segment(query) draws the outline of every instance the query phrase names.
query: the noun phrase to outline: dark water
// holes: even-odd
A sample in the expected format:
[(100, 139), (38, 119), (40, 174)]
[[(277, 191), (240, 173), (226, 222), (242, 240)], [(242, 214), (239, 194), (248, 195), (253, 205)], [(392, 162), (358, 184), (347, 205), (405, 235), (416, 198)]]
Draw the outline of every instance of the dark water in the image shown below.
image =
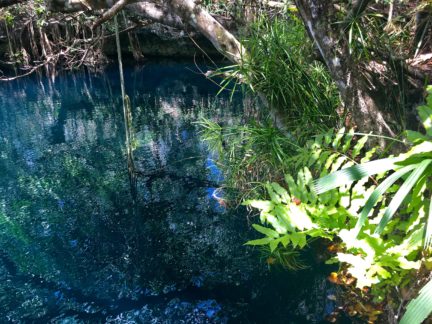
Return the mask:
[(0, 85), (0, 322), (77, 323), (309, 323), (320, 322), (333, 307), (326, 296), (333, 292), (324, 279), (328, 271), (313, 263), (311, 269), (295, 273), (274, 269), (270, 271), (257, 252), (242, 243), (256, 236), (249, 228), (245, 210), (227, 211), (211, 196), (222, 177), (205, 145), (200, 141), (197, 124), (193, 124), (201, 115), (223, 123), (240, 123), (249, 102), (238, 95), (230, 102), (227, 94), (216, 97), (217, 87), (190, 70), (196, 70), (192, 64), (170, 63), (150, 63), (145, 66), (125, 68), (126, 90), (132, 100), (135, 163), (138, 174), (135, 201), (132, 197), (126, 162), (123, 114), (119, 98), (119, 79), (116, 67), (110, 68), (101, 76), (81, 73), (59, 76), (54, 83), (34, 77)]

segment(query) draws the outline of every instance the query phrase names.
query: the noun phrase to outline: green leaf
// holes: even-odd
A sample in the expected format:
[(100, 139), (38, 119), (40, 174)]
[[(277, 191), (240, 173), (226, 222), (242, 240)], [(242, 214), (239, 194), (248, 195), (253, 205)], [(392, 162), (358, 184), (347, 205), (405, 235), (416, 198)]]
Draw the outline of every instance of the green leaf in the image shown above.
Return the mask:
[(391, 247), (387, 249), (387, 253), (392, 254), (396, 254), (404, 257), (407, 256), (414, 251), (418, 250), (421, 246), (422, 245), (424, 229), (423, 227), (422, 227), (415, 230), (408, 235), (406, 237), (402, 242), (401, 244), (394, 246)]
[(294, 248), (298, 246), (301, 248), (303, 248), (306, 244), (306, 235), (302, 233), (296, 232), (294, 232), (290, 234), (290, 239), (292, 243)]
[(245, 245), (250, 245), (254, 246), (261, 245), (266, 245), (273, 241), (273, 238), (269, 237), (265, 237), (265, 238), (253, 240), (251, 240), (245, 243)]
[(290, 202), (291, 199), (286, 189), (281, 186), (277, 183), (272, 182), (271, 185), (273, 189), (280, 197), (283, 202), (286, 203)]
[(431, 247), (432, 247), (432, 197), (431, 195), (430, 202), (429, 211), (428, 216), (425, 234), (424, 247), (425, 249)]
[(319, 179), (314, 182), (314, 188), (317, 194), (323, 193), (340, 186), (348, 184), (352, 182), (375, 174), (382, 173), (389, 170), (394, 169), (398, 167), (396, 163), (401, 160), (397, 158), (385, 158), (387, 159), (382, 159), (357, 165), (337, 171)]
[(271, 253), (275, 251), (277, 247), (280, 242), (280, 239), (278, 239), (271, 241), (269, 244)]
[(406, 136), (409, 141), (414, 144), (417, 144), (423, 141), (426, 141), (430, 139), (426, 136), (416, 131), (408, 130), (406, 132)]
[(345, 133), (345, 129), (344, 127), (340, 129), (336, 135), (333, 141), (332, 146), (334, 149), (338, 149), (341, 140)]
[(288, 185), (288, 188), (291, 194), (295, 197), (299, 198), (302, 196), (302, 192), (300, 191), (293, 178), (291, 175), (287, 174), (286, 176), (285, 174), (285, 180)]
[(408, 304), (407, 309), (405, 313), (400, 322), (400, 324), (421, 324), (432, 312), (432, 279), (421, 289), (419, 296)]
[(432, 136), (432, 107), (426, 106), (421, 106), (417, 108), (418, 110), (419, 115), (425, 129), (426, 129), (427, 135)]
[(369, 214), (382, 195), (400, 178), (407, 173), (412, 170), (417, 166), (411, 165), (403, 168), (397, 171), (385, 179), (372, 193), (367, 200), (363, 209), (359, 217), (353, 232), (356, 238), (357, 237)]
[(353, 138), (354, 134), (354, 130), (353, 129), (349, 129), (351, 130), (346, 134), (345, 138), (345, 142), (342, 147), (342, 152), (345, 153), (346, 153), (351, 146), (351, 142)]
[[(282, 219), (278, 218), (271, 214), (267, 214), (266, 217), (266, 221), (271, 224), (276, 231), (281, 234), (285, 234), (287, 231), (292, 229), (291, 225), (286, 223)], [(276, 213), (280, 206), (280, 205), (277, 205), (275, 209)]]
[(278, 238), (279, 236), (278, 232), (269, 228), (264, 227), (257, 224), (252, 224), (252, 227), (257, 231), (269, 237)]
[(368, 136), (366, 135), (364, 136), (358, 140), (352, 151), (351, 156), (352, 160), (353, 159), (356, 157), (357, 157), (361, 150), (364, 146), (368, 139)]
[(408, 194), (417, 181), (421, 176), (427, 167), (432, 161), (431, 159), (427, 159), (429, 160), (425, 160), (418, 164), (416, 168), (402, 185), (399, 189), (386, 209), (382, 218), (375, 231), (375, 233), (380, 234), (388, 222), (392, 217)]
[(250, 206), (249, 205), (253, 207), (261, 210), (265, 212), (269, 212), (270, 211), (274, 208), (274, 204), (270, 201), (258, 200), (248, 200), (244, 202), (243, 201), (243, 205), (248, 206)]
[(271, 199), (271, 201), (275, 203), (276, 204), (281, 204), (281, 199), (278, 194), (276, 194), (271, 185), (269, 184), (271, 183), (268, 183), (265, 185), (268, 193)]
[(289, 235), (287, 234), (280, 238), (280, 241), (284, 247), (288, 247), (287, 246), (289, 242)]
[(304, 208), (301, 208), (301, 206), (296, 206), (295, 204), (291, 204), (288, 212), (286, 212), (286, 215), (290, 221), (290, 223), (296, 227), (298, 229), (302, 231), (306, 229), (308, 230), (314, 228), (315, 226), (311, 219)]

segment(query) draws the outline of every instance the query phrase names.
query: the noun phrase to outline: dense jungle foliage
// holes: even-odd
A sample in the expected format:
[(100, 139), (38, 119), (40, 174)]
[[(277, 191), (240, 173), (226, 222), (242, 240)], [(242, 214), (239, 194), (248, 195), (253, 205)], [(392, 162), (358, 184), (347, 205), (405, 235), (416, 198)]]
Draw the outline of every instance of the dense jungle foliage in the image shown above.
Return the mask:
[[(271, 109), (257, 121), (242, 126), (225, 126), (202, 119), (203, 138), (218, 155), (217, 161), (226, 174), (225, 190), (232, 201), (251, 207), (251, 214), (256, 216), (253, 227), (262, 236), (245, 243), (263, 250), (266, 256), (265, 260), (271, 267), (279, 264), (290, 270), (298, 270), (305, 266), (301, 261), (301, 251), (319, 238), (329, 251), (326, 262), (339, 264), (339, 271), (328, 274), (330, 281), (344, 288), (342, 305), (345, 312), (370, 322), (382, 321), (408, 323), (422, 323), (432, 311), (432, 287), (430, 282), (432, 225), (431, 151), (432, 90), (430, 86), (426, 105), (419, 105), (416, 110), (419, 122), (411, 123), (415, 130), (407, 130), (408, 94), (403, 78), (399, 75), (398, 87), (389, 99), (395, 105), (390, 107), (401, 132), (399, 136), (391, 138), (382, 134), (358, 132), (349, 117), (337, 109), (339, 104), (337, 90), (325, 67), (314, 57), (313, 46), (309, 41), (304, 28), (293, 13), (285, 15), (285, 19), (262, 17), (256, 21), (244, 42), (249, 56), (243, 63), (221, 69), (221, 73), (227, 76), (221, 87), (235, 92), (240, 84), (248, 91), (259, 94)], [(423, 43), (413, 49), (408, 41), (408, 30), (382, 20), (384, 16), (377, 13), (359, 16), (348, 23), (349, 50), (357, 62), (368, 60), (379, 53), (388, 52), (395, 56), (414, 51), (418, 54)], [(382, 28), (394, 30), (388, 34), (379, 32)], [(378, 139), (384, 139), (386, 144), (376, 145)], [(231, 85), (240, 76), (240, 83)], [(426, 3), (421, 3), (422, 9), (428, 8)]]

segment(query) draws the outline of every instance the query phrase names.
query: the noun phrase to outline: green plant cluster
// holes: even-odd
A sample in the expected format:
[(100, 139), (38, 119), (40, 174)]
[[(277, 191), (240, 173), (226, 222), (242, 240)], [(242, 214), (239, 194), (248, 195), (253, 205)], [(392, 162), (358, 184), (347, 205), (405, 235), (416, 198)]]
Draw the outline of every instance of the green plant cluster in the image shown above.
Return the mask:
[(250, 34), (243, 43), (248, 53), (241, 63), (220, 69), (219, 73), (226, 78), (221, 84), (223, 90), (234, 83), (234, 91), (239, 81), (246, 84), (249, 90), (265, 98), (271, 109), (280, 112), (284, 122), (293, 134), (300, 125), (309, 124), (311, 131), (324, 131), (329, 127), (335, 126), (339, 118), (336, 112), (339, 102), (339, 98), (336, 88), (324, 66), (320, 63), (313, 60), (313, 47), (307, 36), (303, 25), (295, 15), (290, 15), (286, 18), (275, 18), (271, 20), (267, 18), (259, 18), (251, 28)]
[(260, 180), (265, 177), (272, 181), (278, 181), (283, 179), (285, 173), (289, 170), (288, 161), (298, 146), (297, 142), (292, 137), (288, 137), (279, 130), (270, 124), (270, 121), (260, 124), (252, 123), (240, 126), (235, 125), (231, 126), (223, 126), (215, 122), (202, 118), (198, 123), (202, 129), (201, 134), (201, 139), (207, 143), (211, 151), (217, 154), (216, 162), (221, 169), (225, 171), (224, 178), (224, 189), (239, 191), (244, 195), (240, 199), (244, 199), (262, 194), (265, 189)]
[[(247, 200), (244, 204), (259, 209), (261, 223), (252, 226), (265, 237), (245, 243), (251, 245), (268, 245), (271, 251), (284, 247), (303, 248), (311, 238), (317, 237), (340, 241), (342, 248), (329, 263), (338, 262), (355, 278), (357, 288), (370, 287), (376, 303), (386, 299), (395, 287), (402, 288), (412, 281), (412, 276), (430, 261), (428, 257), (432, 243), (432, 178), (432, 87), (428, 87), (429, 95), (426, 105), (418, 107), (419, 115), (426, 133), (407, 131), (407, 139), (413, 144), (406, 153), (370, 161), (377, 149), (363, 150), (368, 135), (353, 142), (355, 133), (342, 130), (335, 134), (327, 133), (310, 142), (292, 159), (299, 168), (295, 175), (286, 175), (285, 188), (277, 183), (267, 183), (268, 200)], [(432, 287), (429, 282), (422, 290), (419, 297), (411, 302), (402, 323), (421, 323), (432, 311)]]
[[(243, 204), (259, 209), (261, 222), (265, 227), (257, 224), (253, 225), (256, 230), (266, 236), (260, 239), (247, 242), (248, 245), (269, 245), (272, 252), (281, 246), (286, 247), (290, 245), (294, 248), (301, 248), (305, 247), (309, 239), (317, 237), (331, 239), (350, 222), (352, 223), (356, 212), (365, 200), (366, 190), (360, 183), (353, 191), (348, 185), (322, 195), (317, 195), (314, 189), (314, 177), (318, 175), (324, 175), (337, 170), (342, 167), (347, 167), (353, 165), (364, 147), (367, 136), (362, 137), (353, 145), (354, 131), (347, 132), (343, 129), (335, 134), (330, 131), (311, 140), (294, 155), (289, 158), (293, 168), (297, 170), (296, 175), (285, 174), (285, 183), (270, 182), (266, 184), (267, 194), (270, 199), (262, 200), (247, 200)], [(372, 149), (362, 158), (362, 162), (369, 161), (376, 149)]]

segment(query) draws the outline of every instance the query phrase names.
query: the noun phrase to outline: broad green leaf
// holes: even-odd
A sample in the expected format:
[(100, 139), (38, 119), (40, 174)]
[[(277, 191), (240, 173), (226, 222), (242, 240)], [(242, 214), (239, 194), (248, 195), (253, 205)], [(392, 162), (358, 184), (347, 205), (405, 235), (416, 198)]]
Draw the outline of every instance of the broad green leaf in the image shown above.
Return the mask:
[(361, 289), (366, 286), (369, 287), (373, 284), (379, 283), (379, 279), (377, 277), (373, 277), (367, 276), (367, 273), (370, 268), (372, 264), (371, 265), (372, 260), (367, 260), (363, 258), (359, 255), (355, 255), (342, 253), (337, 253), (337, 257), (340, 262), (344, 262), (350, 264), (349, 271), (357, 280), (356, 287)]
[(281, 200), (285, 203), (289, 203), (291, 199), (286, 189), (281, 186), (277, 183), (273, 182), (271, 185), (274, 191), (280, 196)]
[(269, 244), (271, 253), (275, 251), (277, 247), (280, 242), (280, 239), (278, 239), (271, 241)]
[[(286, 223), (282, 222), (272, 214), (268, 214), (266, 218), (266, 221), (273, 226), (273, 227), (277, 232), (281, 234), (284, 234), (288, 231), (286, 230), (291, 230), (291, 226), (287, 225)], [(276, 206), (277, 209), (280, 206)]]
[(315, 226), (309, 216), (304, 209), (299, 207), (294, 204), (292, 204), (291, 203), (289, 212), (287, 212), (287, 215), (291, 221), (291, 225), (292, 224), (298, 229), (302, 231), (306, 229), (311, 229)]
[(341, 156), (340, 155), (332, 165), (330, 171), (333, 172), (335, 172), (348, 160), (346, 156), (342, 155)]
[(388, 177), (375, 189), (366, 202), (364, 207), (358, 219), (357, 223), (353, 232), (353, 234), (357, 237), (369, 214), (382, 195), (399, 179), (404, 175), (415, 168), (415, 165), (411, 165), (403, 168), (397, 171)]
[(244, 202), (243, 201), (243, 205), (249, 206), (249, 205), (253, 207), (261, 210), (265, 212), (269, 212), (270, 211), (274, 208), (274, 204), (270, 201), (260, 200), (248, 200)]
[(318, 237), (325, 238), (331, 240), (333, 239), (333, 236), (325, 232), (323, 229), (318, 229), (312, 229), (305, 232), (305, 233), (314, 238), (314, 237)]
[(399, 264), (399, 267), (405, 270), (408, 270), (419, 269), (421, 265), (421, 261), (420, 260), (416, 261), (410, 261), (408, 260), (404, 257), (398, 257), (397, 260)]
[(424, 247), (425, 249), (431, 247), (432, 247), (432, 197), (431, 195), (429, 209), (428, 215), (426, 228), (425, 232)]
[(288, 185), (288, 188), (292, 196), (299, 198), (302, 196), (302, 192), (299, 189), (291, 175), (287, 174), (286, 176), (285, 174), (285, 180)]
[(407, 309), (400, 322), (400, 324), (421, 324), (432, 312), (432, 279), (420, 290), (419, 296), (413, 300), (410, 301), (407, 307)]
[(354, 134), (354, 129), (350, 129), (348, 133), (346, 134), (345, 138), (345, 142), (342, 147), (342, 152), (345, 153), (347, 152), (351, 145), (351, 142), (353, 138)]
[(267, 237), (265, 237), (265, 238), (253, 240), (246, 242), (245, 245), (254, 245), (252, 246), (261, 245), (266, 245), (273, 241), (273, 238)]
[(281, 204), (282, 201), (281, 200), (280, 196), (276, 193), (275, 192), (270, 184), (271, 183), (266, 183), (266, 186), (265, 184), (268, 193), (272, 202), (276, 204)]
[(302, 233), (297, 232), (293, 232), (289, 236), (294, 248), (298, 246), (301, 248), (303, 248), (306, 244), (306, 235)]
[(406, 132), (406, 136), (409, 141), (414, 144), (417, 144), (423, 141), (426, 141), (430, 139), (430, 138), (416, 131), (408, 130)]
[(412, 163), (411, 161), (415, 158), (417, 158), (432, 157), (432, 141), (426, 141), (412, 147), (407, 153), (405, 153), (400, 155), (401, 160), (400, 164), (407, 164)]
[(375, 231), (375, 233), (380, 234), (383, 230), (386, 225), (393, 216), (401, 204), (417, 181), (421, 176), (425, 170), (432, 161), (432, 160), (428, 159), (423, 161), (417, 165), (416, 169), (415, 169), (401, 186), (386, 209)]
[(332, 143), (332, 147), (335, 149), (339, 148), (340, 142), (345, 133), (345, 129), (344, 127), (340, 129), (336, 135)]
[(294, 229), (294, 225), (288, 212), (288, 206), (280, 205), (279, 205), (275, 207), (274, 211), (276, 215), (278, 218), (279, 222), (283, 224), (289, 231), (293, 231)]
[(257, 224), (252, 224), (252, 227), (257, 231), (269, 237), (278, 238), (279, 236), (278, 232), (275, 231), (269, 228), (264, 227)]
[(320, 194), (343, 185), (348, 184), (354, 181), (376, 174), (385, 172), (398, 167), (396, 163), (401, 160), (397, 158), (385, 158), (387, 159), (382, 159), (357, 165), (337, 171), (319, 179), (314, 182), (314, 188), (318, 195)]
[(425, 106), (421, 106), (417, 108), (420, 118), (425, 129), (426, 129), (427, 135), (432, 136), (432, 107)]
[(391, 247), (386, 251), (390, 254), (396, 254), (402, 256), (407, 256), (414, 251), (418, 250), (422, 245), (423, 240), (424, 228), (422, 227), (414, 231), (408, 236), (404, 239), (402, 243), (396, 246)]
[(289, 235), (287, 234), (280, 238), (280, 241), (284, 247), (288, 247), (287, 246), (289, 243)]
[(368, 275), (377, 273), (379, 276), (385, 279), (391, 278), (391, 273), (390, 273), (382, 267), (376, 264), (373, 264), (368, 272)]
[(358, 140), (352, 151), (351, 156), (352, 160), (353, 159), (356, 157), (357, 157), (361, 150), (364, 146), (368, 139), (368, 136), (366, 135), (364, 136)]

